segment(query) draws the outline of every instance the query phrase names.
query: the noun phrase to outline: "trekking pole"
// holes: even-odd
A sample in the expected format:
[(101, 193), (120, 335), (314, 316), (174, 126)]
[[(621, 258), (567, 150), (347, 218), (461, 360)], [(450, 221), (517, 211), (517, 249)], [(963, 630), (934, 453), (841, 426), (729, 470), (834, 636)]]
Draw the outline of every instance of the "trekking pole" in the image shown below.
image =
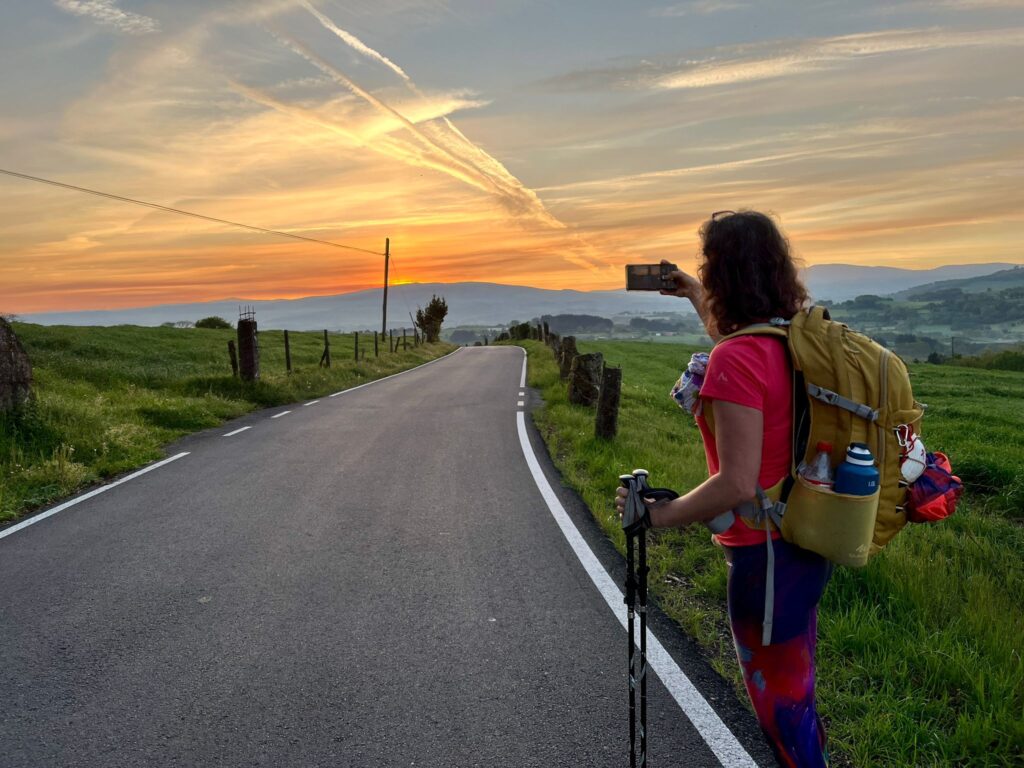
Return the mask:
[[(638, 541), (638, 565), (637, 572), (640, 626), (640, 654), (639, 665), (640, 709), (639, 713), (640, 729), (640, 754), (639, 767), (644, 768), (646, 763), (647, 745), (646, 717), (647, 701), (647, 657), (646, 653), (647, 639), (647, 578), (648, 572), (646, 542), (646, 530), (641, 529)], [(645, 493), (650, 487), (647, 481), (649, 474), (646, 470), (637, 469), (632, 473), (636, 481), (637, 503), (643, 506)]]
[(626, 538), (626, 552), (627, 570), (625, 584), (625, 596), (624, 601), (627, 607), (628, 654), (628, 690), (629, 710), (630, 768), (636, 768), (636, 684), (634, 656), (634, 614), (636, 599), (636, 586), (634, 564), (634, 545), (635, 535), (632, 531), (632, 526), (637, 517), (636, 502), (636, 480), (632, 474), (620, 475), (620, 482), (628, 491), (626, 499), (622, 522)]

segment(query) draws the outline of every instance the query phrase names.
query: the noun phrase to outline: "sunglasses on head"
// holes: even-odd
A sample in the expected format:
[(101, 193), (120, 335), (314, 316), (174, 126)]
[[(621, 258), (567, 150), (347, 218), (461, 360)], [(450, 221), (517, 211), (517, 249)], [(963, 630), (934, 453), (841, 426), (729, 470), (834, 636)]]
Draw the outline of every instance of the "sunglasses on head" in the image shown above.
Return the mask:
[(730, 210), (723, 210), (711, 213), (711, 220), (715, 221), (726, 216), (735, 214), (737, 212)]

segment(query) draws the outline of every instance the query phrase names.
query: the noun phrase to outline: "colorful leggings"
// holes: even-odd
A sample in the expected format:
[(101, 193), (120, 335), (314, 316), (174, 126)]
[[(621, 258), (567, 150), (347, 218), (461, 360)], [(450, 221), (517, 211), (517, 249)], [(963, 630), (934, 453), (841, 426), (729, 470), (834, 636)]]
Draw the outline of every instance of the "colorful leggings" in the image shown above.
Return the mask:
[(775, 595), (772, 645), (766, 647), (761, 645), (765, 594), (767, 548), (765, 544), (725, 548), (728, 565), (728, 607), (734, 642), (748, 692), (760, 725), (780, 764), (788, 768), (823, 768), (828, 765), (825, 730), (815, 708), (815, 662), (817, 606), (832, 571), (832, 565), (820, 556), (778, 539), (773, 542), (775, 554)]

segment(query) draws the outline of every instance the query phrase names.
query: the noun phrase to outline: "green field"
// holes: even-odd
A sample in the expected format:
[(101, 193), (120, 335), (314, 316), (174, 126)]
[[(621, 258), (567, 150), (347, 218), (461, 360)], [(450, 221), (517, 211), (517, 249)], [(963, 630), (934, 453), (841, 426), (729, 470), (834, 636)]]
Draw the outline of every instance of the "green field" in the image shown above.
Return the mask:
[(180, 436), (210, 427), (259, 408), (285, 404), (322, 395), (412, 367), (454, 349), (448, 344), (426, 345), (390, 354), (382, 344), (379, 359), (374, 357), (372, 336), (360, 336), (360, 345), (367, 358), (356, 364), (353, 334), (331, 334), (332, 368), (318, 367), (323, 347), (323, 333), (289, 333), (294, 373), (286, 373), (283, 331), (260, 332), (261, 381), (245, 384), (231, 375), (226, 343), (236, 335), (232, 330), (162, 328), (42, 326), (18, 323), (14, 327), (34, 366), (35, 404), (16, 416), (0, 416), (0, 522), (11, 520), (89, 485), (163, 456), (163, 446)]
[[(864, 766), (1016, 766), (1024, 762), (1024, 380), (1022, 373), (912, 364), (915, 395), (929, 406), (922, 431), (929, 449), (946, 451), (968, 489), (955, 517), (934, 526), (909, 526), (863, 570), (839, 568), (823, 599), (819, 619), (818, 696), (838, 764)], [(705, 479), (706, 467), (698, 429), (667, 395), (693, 349), (674, 345), (613, 341), (580, 343), (581, 352), (602, 352), (607, 362), (624, 369), (619, 437), (608, 443), (593, 438), (593, 411), (569, 404), (549, 348), (528, 340), (529, 383), (540, 390), (547, 404), (534, 416), (564, 477), (583, 497), (608, 536), (624, 551), (624, 542), (612, 502), (618, 475), (640, 465), (651, 471), (653, 484), (687, 490)], [(702, 644), (713, 664), (743, 693), (725, 614), (725, 566), (705, 529), (653, 531), (651, 587), (660, 605)]]

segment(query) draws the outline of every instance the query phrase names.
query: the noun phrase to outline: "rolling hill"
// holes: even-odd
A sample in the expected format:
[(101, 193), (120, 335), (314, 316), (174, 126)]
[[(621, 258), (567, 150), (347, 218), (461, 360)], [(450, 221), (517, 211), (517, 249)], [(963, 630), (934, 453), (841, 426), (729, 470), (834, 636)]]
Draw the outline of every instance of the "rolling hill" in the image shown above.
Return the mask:
[(999, 291), (1010, 288), (1024, 288), (1024, 266), (1019, 265), (1012, 268), (985, 275), (960, 279), (944, 280), (917, 286), (897, 293), (895, 297), (900, 299), (911, 300), (949, 290), (958, 290), (968, 293), (977, 293), (990, 290)]

